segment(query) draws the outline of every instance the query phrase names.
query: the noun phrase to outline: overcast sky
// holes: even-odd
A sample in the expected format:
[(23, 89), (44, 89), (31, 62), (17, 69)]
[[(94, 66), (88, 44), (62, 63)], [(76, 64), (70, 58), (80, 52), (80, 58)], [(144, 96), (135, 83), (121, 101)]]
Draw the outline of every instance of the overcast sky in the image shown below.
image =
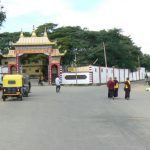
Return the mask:
[(9, 32), (22, 31), (20, 30), (31, 32), (34, 24), (36, 27), (43, 24), (48, 23), (55, 23), (61, 26), (81, 26), (82, 28), (86, 27), (90, 30), (94, 30), (98, 31), (103, 29), (122, 28), (123, 34), (131, 37), (136, 45), (140, 47), (143, 53), (150, 54), (150, 23), (149, 19), (150, 13), (150, 0), (1, 0), (2, 5), (3, 4), (7, 14), (7, 19), (0, 31), (1, 32)]

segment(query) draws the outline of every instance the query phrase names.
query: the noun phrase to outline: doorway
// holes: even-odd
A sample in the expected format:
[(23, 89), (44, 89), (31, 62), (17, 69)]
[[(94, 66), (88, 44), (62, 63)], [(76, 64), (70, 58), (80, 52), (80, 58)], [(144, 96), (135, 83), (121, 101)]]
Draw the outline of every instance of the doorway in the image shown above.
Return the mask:
[(55, 79), (58, 75), (58, 69), (57, 65), (53, 65), (52, 68), (52, 84), (55, 84)]

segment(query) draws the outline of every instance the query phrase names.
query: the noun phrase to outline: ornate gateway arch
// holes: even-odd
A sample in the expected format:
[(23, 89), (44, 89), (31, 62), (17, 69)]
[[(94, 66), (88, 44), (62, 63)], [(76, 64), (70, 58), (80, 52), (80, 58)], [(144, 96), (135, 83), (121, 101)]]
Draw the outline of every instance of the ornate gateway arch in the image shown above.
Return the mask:
[(55, 49), (53, 48), (56, 43), (49, 40), (47, 34), (47, 32), (45, 31), (43, 36), (41, 37), (37, 37), (34, 29), (33, 29), (31, 37), (25, 37), (23, 34), (23, 32), (21, 32), (19, 40), (15, 43), (13, 44), (15, 48), (15, 50), (10, 50), (8, 56), (12, 55), (15, 58), (14, 61), (10, 61), (8, 64), (10, 74), (12, 70), (11, 69), (15, 67), (17, 73), (20, 73), (20, 56), (24, 54), (40, 54), (40, 53), (44, 54), (48, 56), (48, 81), (50, 85), (52, 82), (52, 69), (54, 68), (56, 71), (58, 76), (62, 75), (61, 74), (60, 69), (60, 62), (61, 56), (65, 55), (65, 53), (61, 53), (60, 54), (59, 49)]

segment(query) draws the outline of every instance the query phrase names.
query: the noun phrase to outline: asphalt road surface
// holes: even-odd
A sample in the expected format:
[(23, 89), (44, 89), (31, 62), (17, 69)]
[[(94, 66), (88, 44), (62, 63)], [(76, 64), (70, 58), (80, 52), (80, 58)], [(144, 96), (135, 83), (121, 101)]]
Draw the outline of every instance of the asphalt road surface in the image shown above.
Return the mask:
[(101, 86), (65, 86), (61, 88), (61, 92), (57, 94), (54, 86), (33, 86), (29, 97), (24, 98), (22, 102), (15, 99), (9, 99), (4, 102), (0, 99), (0, 150), (150, 150), (150, 92), (145, 91), (146, 86), (142, 85), (145, 84), (141, 82), (139, 83), (132, 83), (131, 100), (124, 100), (124, 93), (122, 84), (119, 90), (119, 98), (113, 100), (107, 99), (107, 89), (105, 85)]

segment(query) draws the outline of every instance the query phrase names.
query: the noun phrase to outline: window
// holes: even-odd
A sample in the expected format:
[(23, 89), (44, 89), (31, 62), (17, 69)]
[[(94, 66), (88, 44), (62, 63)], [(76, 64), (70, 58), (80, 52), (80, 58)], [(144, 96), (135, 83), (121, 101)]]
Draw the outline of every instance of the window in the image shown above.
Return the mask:
[(9, 79), (8, 84), (16, 84), (16, 81), (14, 80), (10, 80)]
[(26, 69), (23, 69), (22, 72), (25, 73), (26, 73)]
[(5, 62), (5, 65), (8, 65), (8, 62)]
[(36, 73), (39, 73), (39, 70), (35, 70)]

